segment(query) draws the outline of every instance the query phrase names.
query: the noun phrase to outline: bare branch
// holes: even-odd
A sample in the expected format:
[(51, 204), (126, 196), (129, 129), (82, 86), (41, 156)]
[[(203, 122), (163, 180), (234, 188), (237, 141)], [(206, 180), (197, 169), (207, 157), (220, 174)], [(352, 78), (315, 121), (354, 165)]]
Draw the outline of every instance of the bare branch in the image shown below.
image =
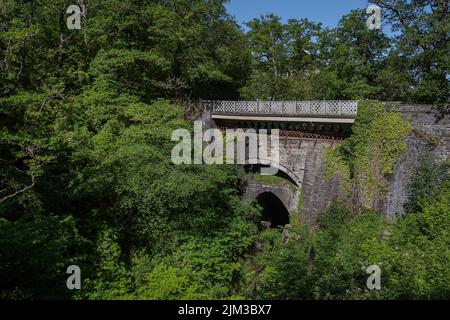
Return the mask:
[(32, 188), (35, 186), (35, 175), (32, 171), (31, 176), (32, 181), (31, 185), (25, 187), (19, 190), (16, 190), (14, 193), (7, 196), (3, 197), (0, 199), (0, 203), (2, 203), (9, 199), (10, 199), (22, 193), (23, 193)]

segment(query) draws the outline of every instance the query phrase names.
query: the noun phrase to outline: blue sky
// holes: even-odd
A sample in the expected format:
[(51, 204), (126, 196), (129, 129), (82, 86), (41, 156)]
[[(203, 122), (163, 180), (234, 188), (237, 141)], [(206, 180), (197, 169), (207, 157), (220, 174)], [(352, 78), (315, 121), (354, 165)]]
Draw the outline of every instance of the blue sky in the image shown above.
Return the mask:
[(312, 21), (316, 22), (320, 22), (326, 27), (336, 27), (340, 18), (351, 10), (359, 8), (366, 8), (370, 5), (367, 0), (231, 0), (227, 7), (230, 14), (236, 17), (237, 22), (242, 25), (244, 21), (249, 21), (263, 14), (269, 13), (273, 13), (281, 17), (285, 21), (291, 18), (307, 18)]

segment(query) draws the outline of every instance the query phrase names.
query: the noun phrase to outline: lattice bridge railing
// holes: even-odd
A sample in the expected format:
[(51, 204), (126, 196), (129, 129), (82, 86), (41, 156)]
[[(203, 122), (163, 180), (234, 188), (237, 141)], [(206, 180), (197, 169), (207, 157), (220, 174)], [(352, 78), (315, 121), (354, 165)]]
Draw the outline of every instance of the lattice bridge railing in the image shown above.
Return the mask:
[(216, 114), (269, 115), (296, 116), (318, 116), (345, 117), (353, 118), (356, 116), (358, 109), (358, 101), (334, 100), (332, 101), (203, 101), (204, 108)]

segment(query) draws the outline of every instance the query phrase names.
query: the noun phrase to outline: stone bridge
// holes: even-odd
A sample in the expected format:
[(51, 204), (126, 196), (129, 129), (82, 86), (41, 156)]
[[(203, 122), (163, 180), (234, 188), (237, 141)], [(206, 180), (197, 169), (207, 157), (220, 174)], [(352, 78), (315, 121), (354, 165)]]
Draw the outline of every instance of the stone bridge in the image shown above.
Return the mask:
[[(359, 104), (355, 101), (204, 101), (204, 127), (208, 128), (231, 129), (267, 129), (270, 135), (273, 129), (279, 129), (280, 136), (278, 144), (268, 146), (270, 150), (279, 149), (279, 159), (276, 163), (269, 158), (246, 159), (249, 167), (262, 166), (270, 166), (278, 169), (278, 176), (291, 183), (293, 190), (290, 186), (250, 182), (247, 189), (246, 197), (258, 200), (263, 207), (263, 219), (269, 219), (274, 225), (288, 223), (290, 220), (272, 216), (269, 211), (278, 210), (281, 216), (286, 212), (292, 217), (298, 210), (300, 196), (303, 187), (303, 198), (313, 202), (316, 196), (314, 193), (327, 192), (326, 188), (322, 190), (318, 189), (322, 166), (322, 154), (325, 147), (340, 143), (351, 131), (351, 125), (354, 123)], [(321, 207), (301, 216), (303, 223), (313, 224)], [(309, 203), (310, 207), (314, 207), (313, 203)]]
[[(265, 211), (272, 210), (274, 202), (280, 209), (281, 217), (272, 217), (274, 224), (283, 225), (286, 221), (282, 214), (288, 212), (290, 222), (296, 216), (304, 223), (314, 226), (318, 214), (339, 196), (340, 188), (340, 180), (326, 181), (323, 177), (324, 164), (322, 155), (326, 147), (339, 143), (349, 135), (358, 110), (358, 103), (354, 101), (204, 101), (203, 124), (205, 128), (241, 128), (268, 129), (269, 133), (273, 129), (280, 129), (280, 160), (275, 165), (279, 171), (278, 175), (286, 181), (290, 181), (294, 189), (283, 186), (264, 183), (250, 183), (247, 189), (247, 197), (254, 198), (264, 207)], [(408, 200), (407, 187), (422, 154), (429, 152), (439, 159), (447, 159), (450, 154), (450, 115), (433, 105), (409, 105), (392, 102), (383, 102), (390, 110), (400, 112), (406, 121), (410, 121), (415, 129), (407, 141), (408, 149), (405, 156), (397, 163), (386, 195), (382, 200), (380, 209), (389, 217), (404, 213), (403, 204)], [(246, 167), (269, 165), (268, 161), (259, 159), (255, 164), (250, 164)], [(295, 216), (298, 207), (299, 199), (301, 200), (301, 212)], [(296, 196), (301, 193), (301, 198)]]

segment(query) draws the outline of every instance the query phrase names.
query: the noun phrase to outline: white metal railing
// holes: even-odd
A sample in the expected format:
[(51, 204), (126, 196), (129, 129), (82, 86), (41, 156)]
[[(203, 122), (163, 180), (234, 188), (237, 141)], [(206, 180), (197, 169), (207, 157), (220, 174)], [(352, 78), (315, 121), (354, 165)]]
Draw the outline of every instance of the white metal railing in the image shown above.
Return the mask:
[(358, 110), (358, 101), (353, 101), (336, 100), (332, 101), (203, 101), (204, 108), (213, 112), (213, 113), (236, 114), (256, 114), (279, 115), (293, 116), (298, 115), (311, 115), (336, 116), (355, 117)]

